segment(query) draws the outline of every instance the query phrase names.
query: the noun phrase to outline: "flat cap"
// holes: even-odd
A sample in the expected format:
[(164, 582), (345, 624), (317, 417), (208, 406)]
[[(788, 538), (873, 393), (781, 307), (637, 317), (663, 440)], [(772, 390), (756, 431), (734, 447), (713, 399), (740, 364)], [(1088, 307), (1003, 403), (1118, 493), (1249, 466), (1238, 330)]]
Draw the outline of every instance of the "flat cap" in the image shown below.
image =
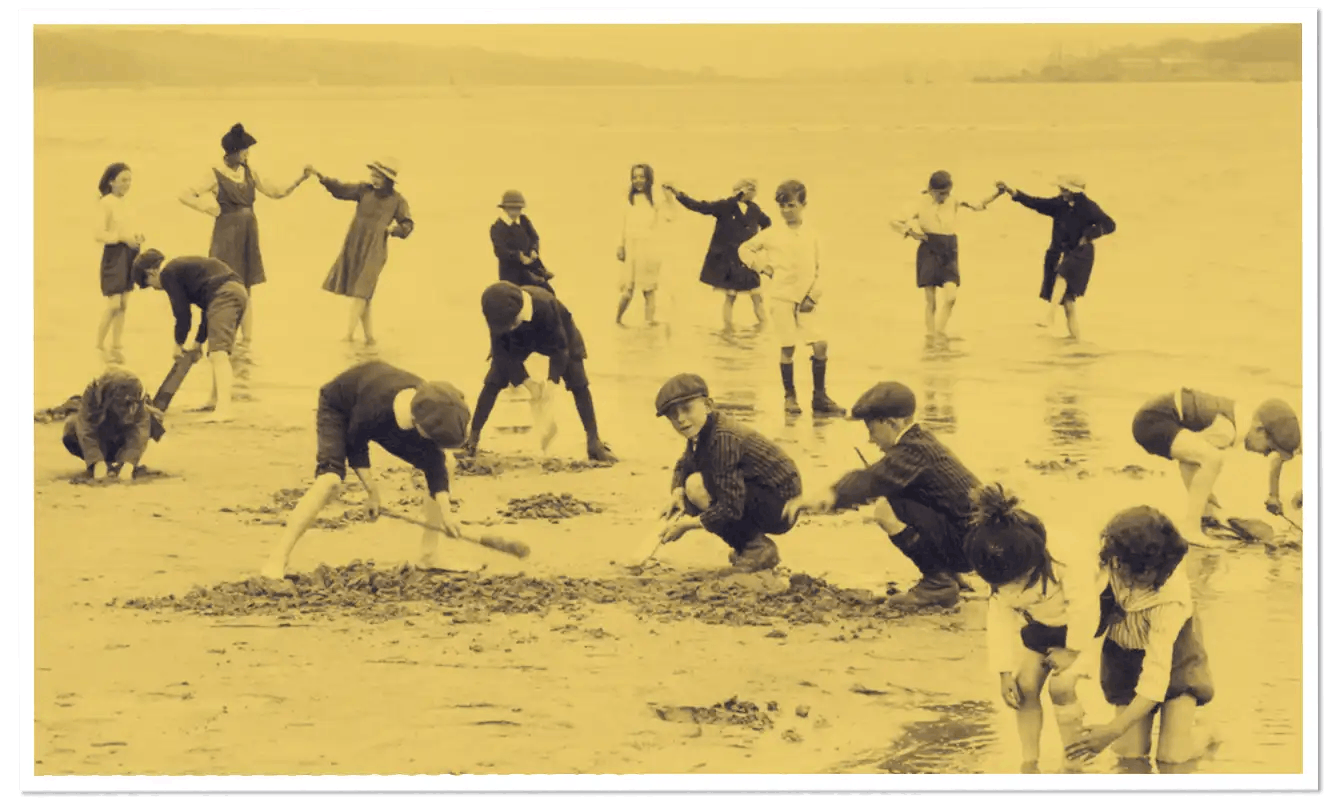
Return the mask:
[(488, 287), (481, 296), (481, 308), (492, 334), (497, 335), (507, 331), (520, 313), (523, 307), (523, 290), (517, 285), (505, 281), (495, 283)]
[(865, 391), (855, 403), (850, 413), (850, 419), (862, 421), (877, 419), (900, 418), (912, 416), (916, 409), (916, 399), (914, 394), (906, 385), (896, 382), (882, 382)]
[(459, 447), (466, 440), (471, 413), (464, 394), (449, 382), (433, 381), (421, 385), (412, 397), (410, 409), (413, 420), (436, 445), (444, 449)]
[(671, 378), (665, 382), (657, 394), (655, 402), (657, 417), (665, 416), (673, 406), (690, 399), (709, 396), (708, 388), (704, 379), (696, 374), (682, 373)]
[(1296, 453), (1301, 447), (1301, 433), (1300, 422), (1294, 410), (1283, 401), (1276, 398), (1264, 401), (1257, 410), (1256, 415), (1260, 420), (1270, 441), (1276, 448), (1288, 453)]

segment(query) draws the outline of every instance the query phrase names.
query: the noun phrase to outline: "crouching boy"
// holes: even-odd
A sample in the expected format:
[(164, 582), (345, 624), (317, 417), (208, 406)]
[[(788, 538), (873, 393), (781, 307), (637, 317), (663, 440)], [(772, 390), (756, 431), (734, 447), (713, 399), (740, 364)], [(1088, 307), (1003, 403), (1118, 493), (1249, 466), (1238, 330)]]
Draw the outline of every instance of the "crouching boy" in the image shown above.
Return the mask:
[(802, 494), (801, 478), (795, 462), (776, 444), (750, 428), (716, 411), (705, 381), (695, 374), (679, 374), (665, 383), (656, 396), (656, 415), (666, 417), (689, 444), (674, 470), (671, 501), (663, 516), (670, 519), (662, 534), (661, 542), (673, 542), (691, 530), (702, 527), (731, 546), (730, 564), (744, 573), (770, 569), (781, 563), (777, 547), (769, 535), (785, 534), (794, 526), (784, 513), (787, 503)]
[[(346, 370), (320, 389), (317, 413), (317, 454), (316, 481), (291, 513), (280, 541), (262, 570), (264, 578), (284, 579), (292, 549), (337, 491), (350, 465), (368, 492), (367, 506), (371, 519), (377, 519), (381, 505), (379, 489), (371, 473), (369, 447), (371, 441), (423, 473), (427, 487), (423, 502), (426, 523), (450, 536), (459, 535), (459, 526), (451, 510), (448, 469), (444, 449), (462, 445), (471, 416), (463, 394), (448, 382), (426, 382), (418, 376), (381, 361), (369, 361)], [(432, 568), (440, 533), (426, 529), (423, 535), (420, 564)]]

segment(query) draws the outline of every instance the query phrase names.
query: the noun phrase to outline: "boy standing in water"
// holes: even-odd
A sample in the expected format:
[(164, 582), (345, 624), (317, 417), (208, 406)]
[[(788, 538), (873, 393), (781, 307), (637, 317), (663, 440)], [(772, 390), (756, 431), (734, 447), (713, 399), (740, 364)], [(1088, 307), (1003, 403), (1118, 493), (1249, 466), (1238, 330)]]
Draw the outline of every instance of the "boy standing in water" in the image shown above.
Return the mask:
[(671, 501), (662, 516), (669, 520), (660, 540), (665, 543), (676, 541), (690, 530), (702, 527), (731, 546), (730, 564), (737, 569), (749, 573), (773, 568), (781, 562), (776, 545), (769, 536), (787, 533), (795, 522), (784, 515), (786, 504), (801, 494), (801, 478), (795, 462), (774, 442), (716, 410), (704, 380), (695, 374), (679, 374), (665, 383), (656, 396), (657, 417), (665, 416), (689, 444), (674, 469)]
[(970, 527), (973, 491), (982, 484), (935, 436), (915, 422), (916, 398), (909, 388), (898, 382), (885, 382), (868, 389), (855, 403), (850, 418), (865, 422), (871, 441), (886, 455), (874, 465), (848, 473), (830, 488), (821, 490), (818, 494), (788, 502), (786, 516), (793, 521), (801, 510), (824, 511), (857, 507), (876, 501), (875, 519), (891, 541), (920, 571), (923, 577), (910, 591), (892, 596), (888, 603), (906, 608), (956, 605), (960, 590), (967, 587), (957, 574), (972, 571), (963, 546)]
[(826, 393), (828, 349), (816, 318), (819, 299), (822, 294), (819, 284), (820, 270), (819, 240), (812, 226), (803, 225), (808, 193), (804, 184), (795, 180), (788, 180), (778, 186), (774, 196), (786, 225), (772, 227), (739, 247), (739, 258), (748, 266), (760, 274), (772, 278), (769, 315), (773, 322), (781, 349), (780, 368), (785, 397), (785, 410), (788, 415), (802, 414), (794, 383), (794, 352), (799, 342), (810, 344), (813, 379), (812, 410), (816, 415), (829, 416), (846, 414), (845, 409), (837, 405)]
[(1245, 427), (1236, 422), (1239, 402), (1185, 387), (1150, 400), (1136, 414), (1132, 423), (1133, 438), (1151, 455), (1178, 462), (1183, 481), (1188, 491), (1188, 503), (1180, 533), (1189, 544), (1211, 547), (1217, 544), (1203, 533), (1203, 527), (1219, 525), (1213, 513), (1219, 507), (1213, 496), (1213, 488), (1224, 463), (1223, 451), (1239, 443), (1248, 451), (1268, 457), (1270, 467), (1265, 507), (1269, 513), (1279, 515), (1283, 508), (1279, 493), (1279, 479), (1284, 464), (1301, 452), (1301, 430), (1297, 415), (1286, 402), (1276, 399), (1267, 400), (1258, 406)]
[(946, 170), (933, 173), (919, 203), (904, 217), (890, 222), (891, 227), (905, 237), (915, 238), (920, 242), (916, 254), (916, 280), (918, 288), (924, 289), (926, 301), (925, 321), (927, 335), (944, 336), (961, 281), (958, 258), (958, 242), (956, 232), (957, 212), (960, 207), (983, 212), (990, 203), (1004, 192), (1000, 190), (977, 204), (965, 202), (951, 202), (952, 178)]
[[(142, 288), (150, 286), (168, 294), (175, 320), (174, 335), (177, 356), (187, 349), (197, 349), (207, 340), (214, 381), (209, 405), (215, 412), (205, 421), (222, 422), (232, 419), (233, 370), (230, 358), (240, 323), (248, 305), (249, 297), (240, 277), (223, 261), (209, 257), (183, 256), (164, 263), (164, 254), (152, 248), (136, 257), (132, 267), (135, 283)], [(203, 311), (195, 343), (184, 348), (192, 319), (191, 305), (198, 306)]]
[[(589, 459), (605, 462), (617, 461), (599, 436), (593, 401), (584, 364), (587, 353), (583, 338), (567, 308), (549, 292), (534, 286), (520, 287), (507, 282), (498, 282), (487, 288), (481, 298), (482, 311), (489, 328), (491, 340), (491, 364), (476, 405), (471, 431), (465, 445), (466, 452), (472, 454), (477, 450), (480, 435), (501, 390), (509, 386), (527, 385), (537, 403), (546, 404), (547, 384), (531, 381), (525, 366), (526, 358), (537, 353), (549, 358), (548, 382), (557, 385), (561, 379), (573, 395), (577, 410), (587, 435), (587, 453)], [(546, 445), (556, 431), (551, 426), (542, 436), (542, 445)]]

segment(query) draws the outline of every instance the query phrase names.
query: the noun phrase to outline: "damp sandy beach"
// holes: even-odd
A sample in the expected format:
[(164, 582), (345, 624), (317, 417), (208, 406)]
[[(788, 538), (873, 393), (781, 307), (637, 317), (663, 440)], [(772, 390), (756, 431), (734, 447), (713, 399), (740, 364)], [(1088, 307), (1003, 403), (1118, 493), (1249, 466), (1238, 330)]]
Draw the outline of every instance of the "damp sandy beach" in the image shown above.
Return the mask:
[[(171, 256), (206, 252), (210, 221), (174, 200), (214, 160), (218, 136), (239, 119), (260, 139), (251, 159), (275, 181), (290, 181), (306, 164), (350, 180), (384, 152), (400, 157), (416, 232), (395, 242), (374, 305), (380, 348), (342, 345), (346, 304), (320, 290), (353, 210), (310, 183), (285, 201), (257, 203), (268, 282), (256, 291), (256, 364), (239, 382), (238, 422), (210, 427), (190, 412), (210, 391), (207, 368), (193, 370), (144, 464), (156, 471), (132, 487), (82, 485), (54, 424), (36, 424), (36, 774), (676, 773), (1007, 772), (1018, 769), (1017, 734), (985, 664), (984, 584), (953, 610), (899, 617), (878, 603), (891, 581), (907, 589), (916, 571), (860, 512), (809, 519), (778, 541), (784, 564), (774, 575), (720, 578), (726, 547), (700, 530), (661, 550), (655, 568), (630, 571), (650, 550), (681, 441), (651, 407), (658, 384), (680, 370), (704, 374), (722, 407), (781, 442), (814, 487), (877, 455), (858, 424), (783, 418), (776, 349), (766, 333), (719, 334), (719, 298), (695, 282), (711, 224), (682, 210), (664, 272), (663, 326), (614, 327), (618, 237), (628, 166), (643, 160), (694, 197), (720, 197), (738, 176), (758, 177), (764, 210), (776, 217), (769, 187), (793, 177), (809, 185), (809, 220), (824, 236), (830, 394), (845, 406), (875, 380), (899, 379), (917, 390), (922, 419), (983, 479), (1006, 482), (1058, 537), (1093, 537), (1113, 511), (1138, 503), (1179, 511), (1184, 495), (1174, 465), (1148, 456), (1131, 440), (1130, 417), (1147, 397), (1185, 384), (1224, 394), (1270, 392), (1302, 408), (1299, 84), (906, 86), (875, 96), (852, 87), (804, 87), (788, 104), (748, 88), (487, 90), (39, 91), (36, 100), (36, 409), (58, 405), (95, 375), (96, 251), (90, 232), (96, 177), (108, 162), (129, 161), (149, 242)], [(524, 190), (558, 290), (585, 335), (600, 430), (622, 462), (602, 469), (586, 463), (580, 426), (566, 393), (560, 402), (561, 433), (545, 455), (531, 441), (527, 404), (504, 393), (474, 461), (455, 464), (451, 488), (467, 533), (524, 540), (533, 551), (525, 562), (463, 542), (443, 545), (452, 572), (423, 573), (401, 566), (417, 552), (420, 528), (391, 518), (366, 523), (353, 479), (294, 552), (292, 594), (269, 595), (250, 583), (314, 468), (316, 389), (348, 364), (373, 356), (477, 394), (488, 348), (477, 295), (497, 275), (486, 232), (505, 188)], [(1199, 772), (1284, 773), (1302, 771), (1302, 552), (1242, 546), (1192, 556), (1192, 576), (1217, 691), (1203, 713), (1223, 741)], [(1100, 242), (1079, 345), (1033, 326), (1048, 221), (1003, 199), (960, 223), (962, 286), (947, 350), (926, 351), (911, 246), (888, 232), (887, 217), (912, 202), (934, 168), (951, 170), (962, 198), (977, 200), (998, 180), (1041, 194), (1057, 171), (1079, 171), (1119, 229)], [(126, 331), (127, 364), (153, 390), (170, 368), (171, 313), (161, 293), (135, 292)], [(1265, 462), (1235, 453), (1216, 490), (1229, 515), (1264, 519)], [(412, 476), (374, 447), (387, 508), (417, 514)], [(1094, 680), (1080, 687), (1091, 721), (1111, 718)], [(1059, 769), (1059, 743), (1049, 717), (1042, 770)], [(1290, 465), (1280, 488), (1290, 497), (1302, 475)], [(1092, 772), (1117, 769), (1109, 755)]]

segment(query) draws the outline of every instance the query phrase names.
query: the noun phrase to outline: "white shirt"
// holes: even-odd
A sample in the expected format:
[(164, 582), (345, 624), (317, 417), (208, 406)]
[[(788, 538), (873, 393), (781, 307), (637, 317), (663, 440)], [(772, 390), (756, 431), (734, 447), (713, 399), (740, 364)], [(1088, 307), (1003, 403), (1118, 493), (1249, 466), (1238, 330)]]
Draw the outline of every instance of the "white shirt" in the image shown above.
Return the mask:
[[(1022, 580), (999, 587), (988, 598), (987, 623), (988, 650), (993, 673), (1017, 672), (1019, 665), (1016, 659), (1021, 649), (1020, 632), (1027, 622), (1024, 612), (1035, 621), (1044, 625), (1067, 628), (1065, 648), (1083, 654), (1090, 651), (1102, 640), (1095, 636), (1100, 620), (1100, 601), (1101, 588), (1096, 552), (1090, 553), (1079, 547), (1071, 547), (1062, 555), (1054, 555), (1053, 570), (1058, 581), (1047, 580), (1045, 593), (1042, 579), (1027, 589)], [(1049, 541), (1049, 550), (1057, 545)]]
[(897, 221), (904, 229), (913, 228), (925, 233), (952, 235), (956, 233), (957, 214), (959, 202), (951, 196), (942, 203), (938, 203), (928, 194), (923, 194), (912, 208)]
[(769, 293), (774, 298), (795, 303), (801, 303), (808, 294), (814, 301), (820, 298), (819, 277), (819, 239), (813, 227), (805, 224), (794, 226), (784, 223), (771, 226), (739, 247), (739, 254), (743, 263), (758, 272), (765, 273), (769, 267), (772, 271), (772, 281)]
[(135, 226), (134, 214), (124, 198), (110, 193), (99, 199), (97, 222), (93, 238), (104, 245), (117, 244), (139, 232)]
[(1183, 627), (1190, 618), (1194, 608), (1190, 585), (1184, 561), (1163, 586), (1156, 590), (1132, 587), (1124, 584), (1115, 571), (1104, 568), (1100, 579), (1099, 590), (1110, 584), (1118, 604), (1125, 612), (1125, 618), (1113, 625), (1106, 637), (1124, 648), (1144, 650), (1145, 654), (1135, 693), (1139, 696), (1157, 703), (1164, 702), (1170, 680), (1174, 645)]

